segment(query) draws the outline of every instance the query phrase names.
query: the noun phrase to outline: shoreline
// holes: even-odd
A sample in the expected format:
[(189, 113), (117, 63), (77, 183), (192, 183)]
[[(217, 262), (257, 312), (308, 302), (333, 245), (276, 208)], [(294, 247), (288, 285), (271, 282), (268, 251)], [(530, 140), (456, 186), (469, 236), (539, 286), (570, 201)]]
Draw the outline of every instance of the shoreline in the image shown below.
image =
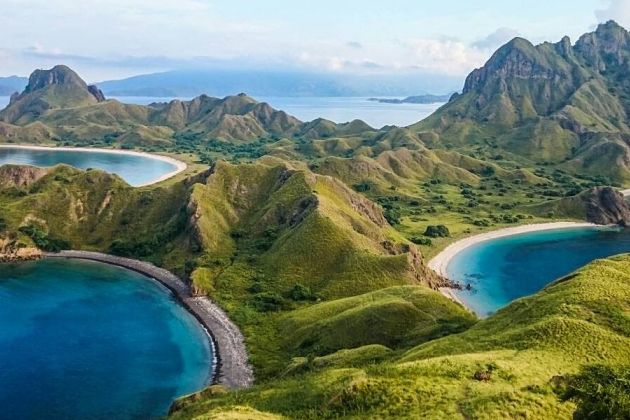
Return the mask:
[(175, 169), (150, 182), (134, 186), (132, 187), (139, 188), (159, 183), (168, 179), (182, 172), (189, 167), (186, 163), (177, 159), (167, 156), (140, 151), (102, 148), (78, 147), (56, 146), (46, 146), (19, 144), (2, 143), (0, 148), (9, 149), (34, 150), (45, 151), (57, 151), (80, 152), (90, 152), (114, 154), (128, 155), (142, 157), (161, 161), (169, 163), (175, 166)]
[(225, 312), (205, 296), (193, 296), (190, 287), (178, 277), (169, 271), (147, 262), (95, 252), (81, 251), (61, 251), (57, 253), (43, 253), (43, 258), (75, 259), (99, 262), (124, 268), (141, 274), (167, 288), (185, 309), (192, 314), (206, 331), (214, 354), (213, 369), (210, 384), (221, 384), (230, 389), (243, 389), (251, 387), (254, 382), (253, 370), (249, 363), (244, 337), (237, 326), (231, 321)]
[[(527, 233), (543, 231), (587, 227), (593, 227), (600, 226), (595, 224), (586, 222), (552, 222), (548, 223), (530, 224), (504, 228), (467, 237), (459, 240), (449, 245), (429, 261), (427, 266), (440, 275), (448, 279), (447, 270), (448, 266), (454, 257), (469, 247), (483, 242), (495, 239)], [(456, 297), (452, 288), (440, 288), (439, 291), (445, 296), (461, 304), (466, 307), (461, 300)]]

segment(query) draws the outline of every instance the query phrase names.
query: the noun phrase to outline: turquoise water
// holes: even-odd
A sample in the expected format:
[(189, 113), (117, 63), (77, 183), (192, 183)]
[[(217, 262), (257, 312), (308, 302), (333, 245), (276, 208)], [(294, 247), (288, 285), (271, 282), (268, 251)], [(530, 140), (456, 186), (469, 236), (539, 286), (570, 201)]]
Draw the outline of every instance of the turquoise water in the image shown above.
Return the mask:
[(6, 164), (19, 164), (43, 167), (50, 167), (62, 163), (82, 169), (94, 168), (119, 175), (128, 183), (133, 186), (139, 186), (153, 182), (176, 169), (175, 164), (145, 156), (95, 151), (34, 150), (14, 148), (0, 148), (0, 166)]
[(212, 351), (205, 332), (195, 319), (161, 286), (134, 272), (104, 264), (80, 261), (44, 260), (43, 261), (0, 265), (0, 417), (9, 419), (106, 419), (147, 418), (165, 415), (174, 398), (202, 389), (209, 382)]
[(465, 285), (470, 284), (473, 289), (454, 292), (466, 305), (483, 318), (518, 298), (535, 293), (554, 280), (570, 273), (596, 259), (623, 253), (630, 252), (630, 229), (604, 228), (594, 228), (586, 227), (527, 233), (486, 241), (467, 248), (455, 256), (446, 268), (448, 277)]

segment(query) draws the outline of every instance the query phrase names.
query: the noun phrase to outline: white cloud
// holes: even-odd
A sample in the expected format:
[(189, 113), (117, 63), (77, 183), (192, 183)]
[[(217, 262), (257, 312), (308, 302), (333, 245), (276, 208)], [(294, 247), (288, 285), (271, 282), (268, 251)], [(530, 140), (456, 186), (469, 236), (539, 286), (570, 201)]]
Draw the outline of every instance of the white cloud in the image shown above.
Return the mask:
[(501, 27), (496, 30), (484, 38), (477, 41), (472, 44), (472, 46), (481, 49), (487, 49), (494, 50), (503, 45), (514, 38), (521, 35), (517, 30), (511, 28)]
[(446, 40), (434, 39), (418, 39), (407, 43), (409, 49), (412, 53), (414, 58), (414, 67), (431, 71), (442, 72), (453, 75), (465, 74), (477, 67), (483, 64), (488, 57), (488, 52), (479, 49), (466, 44), (460, 41), (447, 39)]
[(630, 28), (630, 1), (626, 0), (605, 0), (606, 7), (595, 11), (595, 14), (599, 22), (602, 22), (610, 20), (614, 20), (621, 25), (627, 28)]

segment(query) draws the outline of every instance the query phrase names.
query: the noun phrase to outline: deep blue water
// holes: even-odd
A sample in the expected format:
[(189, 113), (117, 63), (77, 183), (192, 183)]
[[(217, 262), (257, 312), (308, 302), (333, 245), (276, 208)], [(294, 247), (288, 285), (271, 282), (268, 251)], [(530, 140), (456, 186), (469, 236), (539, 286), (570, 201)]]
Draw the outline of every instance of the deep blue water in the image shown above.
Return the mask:
[(467, 248), (453, 258), (447, 268), (448, 277), (464, 284), (471, 283), (472, 291), (463, 290), (454, 292), (469, 308), (482, 317), (491, 314), (515, 299), (535, 293), (554, 280), (570, 273), (596, 259), (623, 253), (630, 252), (630, 229), (604, 228), (592, 228), (586, 227), (545, 231), (522, 234), (486, 241)]
[(62, 163), (82, 169), (94, 168), (118, 175), (131, 185), (136, 186), (147, 184), (155, 181), (176, 169), (174, 164), (147, 156), (133, 155), (95, 151), (34, 150), (2, 147), (0, 151), (0, 166), (6, 164), (20, 164), (44, 167), (50, 167)]
[(202, 389), (209, 382), (212, 351), (205, 332), (195, 319), (161, 286), (134, 272), (100, 263), (58, 260), (43, 261), (0, 265), (0, 417), (10, 419), (104, 419), (147, 418), (165, 415), (174, 398)]

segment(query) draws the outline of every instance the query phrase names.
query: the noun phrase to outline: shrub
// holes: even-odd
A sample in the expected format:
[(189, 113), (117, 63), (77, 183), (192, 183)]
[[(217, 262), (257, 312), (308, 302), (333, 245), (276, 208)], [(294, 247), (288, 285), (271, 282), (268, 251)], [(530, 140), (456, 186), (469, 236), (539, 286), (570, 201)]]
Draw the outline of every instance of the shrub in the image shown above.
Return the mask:
[(58, 252), (65, 249), (69, 249), (70, 245), (67, 241), (49, 236), (41, 227), (33, 224), (19, 227), (19, 231), (29, 236), (36, 246), (43, 251), (52, 252)]
[(431, 238), (445, 237), (449, 237), (450, 233), (448, 229), (445, 225), (428, 225), (424, 233), (424, 236), (433, 237)]
[(578, 374), (567, 378), (566, 387), (561, 394), (561, 399), (565, 401), (570, 400), (578, 404), (573, 419), (602, 419), (618, 420), (630, 418), (630, 365), (615, 367), (603, 365), (584, 366)]
[(409, 240), (415, 244), (420, 245), (431, 246), (432, 244), (432, 240), (428, 238), (420, 237), (413, 237)]
[(313, 301), (317, 300), (317, 295), (312, 292), (311, 288), (303, 285), (299, 283), (295, 284), (290, 293), (290, 298), (295, 301)]
[(253, 301), (253, 306), (260, 312), (275, 312), (280, 310), (284, 307), (285, 303), (284, 299), (276, 293), (272, 292), (263, 292), (255, 295)]

